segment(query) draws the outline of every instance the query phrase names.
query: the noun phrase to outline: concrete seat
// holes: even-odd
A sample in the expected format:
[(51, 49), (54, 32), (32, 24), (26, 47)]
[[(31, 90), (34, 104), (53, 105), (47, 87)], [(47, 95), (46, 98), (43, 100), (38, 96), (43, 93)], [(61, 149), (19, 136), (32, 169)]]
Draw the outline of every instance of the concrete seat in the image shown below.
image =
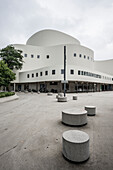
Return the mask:
[(62, 93), (58, 93), (56, 96), (57, 100), (58, 98), (59, 97), (63, 97), (65, 95)]
[(64, 94), (62, 93), (58, 93), (58, 97), (59, 96), (63, 97)]
[(73, 100), (77, 100), (77, 96), (73, 96)]
[(52, 96), (54, 94), (50, 92), (47, 93), (48, 96)]
[(85, 110), (78, 109), (72, 108), (74, 109), (70, 109), (62, 111), (62, 122), (65, 124), (73, 126), (82, 126), (86, 124), (87, 124), (87, 111)]
[(87, 115), (90, 116), (94, 116), (96, 113), (96, 106), (85, 106), (85, 110), (87, 111)]
[(65, 131), (62, 136), (63, 150), (63, 154), (65, 158), (71, 161), (76, 162), (83, 162), (87, 160), (88, 160), (89, 156), (89, 135), (86, 133), (82, 131), (76, 130), (68, 130), (70, 131)]
[(60, 102), (67, 102), (67, 97), (65, 96), (66, 97), (61, 96), (63, 97), (59, 96), (58, 95), (57, 101)]

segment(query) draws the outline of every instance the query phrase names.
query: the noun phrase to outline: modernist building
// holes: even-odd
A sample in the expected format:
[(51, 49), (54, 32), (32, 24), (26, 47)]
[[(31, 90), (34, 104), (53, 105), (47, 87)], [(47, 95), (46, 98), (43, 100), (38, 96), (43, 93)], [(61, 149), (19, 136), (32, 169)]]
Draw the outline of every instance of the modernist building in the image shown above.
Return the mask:
[(63, 85), (62, 81), (64, 78), (64, 46), (66, 46), (66, 75), (67, 85), (66, 83), (67, 92), (95, 91), (113, 90), (113, 60), (98, 61), (94, 61), (94, 52), (90, 49), (81, 45), (80, 41), (71, 36), (61, 32), (53, 30), (43, 30), (36, 33), (30, 37), (25, 45), (19, 44), (15, 44), (14, 47), (23, 51), (24, 58), (24, 62), (22, 70), (16, 72), (17, 79), (14, 82), (16, 89), (21, 91), (28, 90), (39, 90), (43, 92), (48, 91), (59, 92), (63, 91)]

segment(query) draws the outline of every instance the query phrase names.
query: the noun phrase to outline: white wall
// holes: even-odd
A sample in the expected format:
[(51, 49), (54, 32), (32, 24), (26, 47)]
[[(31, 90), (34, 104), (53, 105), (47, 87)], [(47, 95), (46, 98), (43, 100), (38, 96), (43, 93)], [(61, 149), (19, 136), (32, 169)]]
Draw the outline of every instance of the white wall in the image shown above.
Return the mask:
[(111, 74), (113, 77), (113, 59), (109, 60), (99, 61), (95, 61), (94, 67), (96, 71), (97, 70), (104, 73)]
[[(49, 41), (48, 35), (49, 35), (50, 36), (50, 42), (49, 42), (48, 43), (50, 45), (51, 43), (55, 44), (55, 38), (59, 35), (63, 36), (62, 37), (62, 42), (67, 42), (67, 44), (55, 45), (55, 46), (39, 46), (15, 44), (14, 46), (18, 49), (20, 49), (23, 51), (23, 55), (27, 53), (27, 57), (24, 57), (24, 62), (23, 67), (21, 71), (17, 72), (17, 78), (15, 82), (24, 83), (29, 82), (34, 83), (32, 82), (53, 81), (59, 81), (63, 80), (63, 76), (61, 73), (61, 69), (63, 69), (64, 65), (64, 46), (66, 46), (66, 53), (67, 61), (66, 59), (67, 67), (66, 71), (67, 73), (67, 80), (72, 81), (86, 81), (90, 82), (107, 83), (113, 84), (112, 77), (113, 79), (113, 71), (112, 67), (113, 63), (113, 60), (103, 61), (94, 61), (94, 52), (90, 49), (86, 47), (80, 45), (79, 41), (65, 34), (61, 35), (61, 33), (52, 32), (47, 35), (47, 32), (41, 32), (41, 34), (37, 33), (32, 36), (28, 41), (27, 44), (30, 44), (30, 42), (39, 43), (47, 43), (46, 41), (47, 40)], [(82, 75), (78, 75), (78, 70), (83, 71), (85, 71), (101, 75), (102, 77), (101, 79)], [(56, 74), (52, 76), (52, 70), (56, 70)], [(71, 69), (74, 70), (74, 75), (71, 75), (70, 72)], [(46, 36), (46, 40), (42, 37), (42, 42), (40, 35), (42, 35)], [(48, 75), (46, 76), (44, 71), (48, 71)], [(40, 76), (40, 72), (43, 72), (43, 76)], [(27, 78), (27, 74), (30, 74), (30, 78)], [(32, 73), (34, 74), (34, 78), (31, 77)], [(36, 73), (39, 73), (38, 77), (36, 77)], [(56, 43), (60, 42), (57, 38)], [(40, 55), (40, 58), (37, 58), (37, 55)], [(47, 55), (49, 55), (49, 59), (46, 58)], [(68, 43), (72, 41), (72, 45)], [(81, 56), (83, 57), (79, 57), (79, 54), (83, 55)], [(30, 55), (34, 55), (33, 59)], [(76, 57), (75, 58), (74, 53), (76, 53)], [(55, 37), (52, 37), (53, 33)], [(85, 54), (86, 58), (83, 58)], [(38, 41), (37, 37), (39, 37)]]

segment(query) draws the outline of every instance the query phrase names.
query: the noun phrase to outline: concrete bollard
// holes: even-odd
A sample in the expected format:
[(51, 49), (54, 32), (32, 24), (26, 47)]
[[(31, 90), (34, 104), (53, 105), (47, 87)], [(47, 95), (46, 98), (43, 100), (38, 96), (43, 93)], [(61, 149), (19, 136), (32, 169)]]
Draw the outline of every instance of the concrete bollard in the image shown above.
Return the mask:
[(89, 156), (89, 135), (86, 133), (82, 131), (76, 130), (71, 130), (64, 132), (62, 136), (63, 149), (63, 153), (64, 157), (70, 161), (77, 162), (83, 162), (87, 160), (88, 160)]
[(50, 92), (47, 93), (48, 96), (52, 96), (54, 94)]
[(96, 107), (94, 106), (85, 106), (85, 110), (87, 111), (87, 115), (90, 116), (95, 116), (96, 112)]
[(82, 126), (86, 124), (87, 124), (87, 111), (85, 110), (78, 109), (72, 108), (74, 109), (69, 109), (62, 111), (62, 123), (72, 126)]
[(66, 96), (64, 97), (58, 96), (57, 101), (60, 102), (67, 102), (67, 97)]
[(73, 96), (73, 100), (77, 100), (77, 96)]

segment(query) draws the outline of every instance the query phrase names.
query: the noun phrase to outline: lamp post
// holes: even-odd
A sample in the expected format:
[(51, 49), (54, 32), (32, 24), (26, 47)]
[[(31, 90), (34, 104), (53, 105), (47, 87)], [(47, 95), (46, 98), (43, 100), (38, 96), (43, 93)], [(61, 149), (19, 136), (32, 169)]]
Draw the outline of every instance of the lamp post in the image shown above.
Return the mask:
[(66, 95), (66, 46), (64, 46), (64, 98)]

